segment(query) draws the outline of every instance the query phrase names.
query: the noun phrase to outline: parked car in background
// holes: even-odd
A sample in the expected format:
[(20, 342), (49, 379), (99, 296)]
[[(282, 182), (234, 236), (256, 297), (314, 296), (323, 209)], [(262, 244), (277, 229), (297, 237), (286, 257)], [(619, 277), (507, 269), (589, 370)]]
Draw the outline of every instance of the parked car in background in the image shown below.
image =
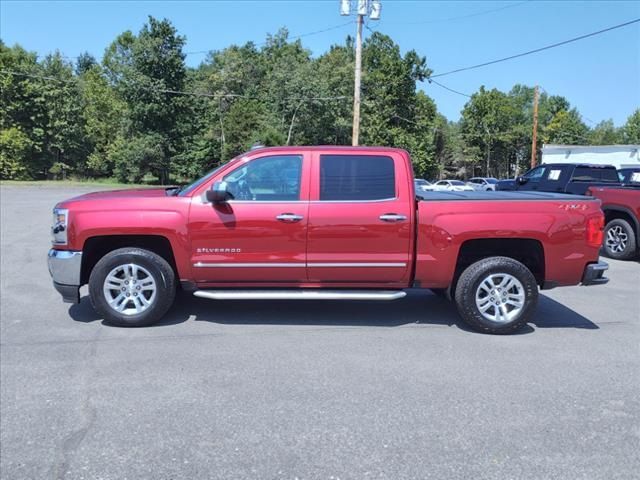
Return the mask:
[[(159, 321), (173, 304), (177, 288), (204, 299), (219, 300), (211, 307), (224, 314), (224, 300), (365, 300), (388, 301), (404, 297), (408, 288), (443, 290), (453, 299), (463, 319), (476, 330), (491, 333), (511, 333), (532, 319), (540, 289), (569, 285), (598, 285), (606, 283), (607, 264), (599, 261), (604, 216), (596, 198), (543, 193), (425, 192), (415, 194), (410, 155), (404, 150), (381, 147), (269, 147), (242, 154), (188, 186), (89, 193), (58, 203), (53, 211), (52, 246), (47, 259), (55, 287), (66, 302), (79, 303), (81, 286), (88, 283), (90, 300), (97, 313), (109, 323), (124, 326), (144, 326)], [(290, 183), (292, 176), (281, 173), (296, 170), (294, 185)]]
[(440, 180), (433, 185), (433, 190), (438, 191), (473, 191), (474, 189), (463, 182), (459, 180)]
[(522, 176), (509, 180), (500, 180), (496, 185), (496, 190), (516, 190), (566, 193), (584, 195), (589, 187), (596, 186), (622, 186), (616, 168), (610, 165), (572, 164), (561, 164), (543, 164), (530, 170)]
[(494, 178), (490, 177), (473, 177), (467, 181), (467, 185), (471, 186), (473, 190), (480, 191), (495, 191), (498, 180)]
[(603, 245), (606, 255), (612, 258), (625, 260), (634, 258), (640, 253), (638, 240), (640, 236), (640, 188), (632, 187), (619, 188), (597, 187), (591, 187), (587, 193), (601, 200), (601, 208), (605, 215), (605, 227)]
[(625, 186), (629, 185), (630, 186), (640, 186), (640, 167), (638, 168), (626, 168), (618, 169), (618, 174), (620, 182)]
[(424, 179), (415, 179), (414, 182), (414, 186), (416, 191), (432, 191), (433, 189), (433, 184), (430, 182)]

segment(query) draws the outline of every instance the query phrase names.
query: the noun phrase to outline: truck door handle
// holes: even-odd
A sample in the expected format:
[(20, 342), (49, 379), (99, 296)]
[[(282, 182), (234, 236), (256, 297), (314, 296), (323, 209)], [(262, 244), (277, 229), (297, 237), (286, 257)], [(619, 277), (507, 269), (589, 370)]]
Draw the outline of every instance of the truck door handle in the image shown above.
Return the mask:
[(304, 216), (291, 213), (282, 213), (282, 214), (276, 216), (277, 220), (282, 222), (293, 223), (301, 221), (303, 217)]
[(379, 219), (386, 222), (398, 222), (406, 220), (408, 218), (404, 215), (403, 215), (392, 213), (387, 213), (380, 216)]

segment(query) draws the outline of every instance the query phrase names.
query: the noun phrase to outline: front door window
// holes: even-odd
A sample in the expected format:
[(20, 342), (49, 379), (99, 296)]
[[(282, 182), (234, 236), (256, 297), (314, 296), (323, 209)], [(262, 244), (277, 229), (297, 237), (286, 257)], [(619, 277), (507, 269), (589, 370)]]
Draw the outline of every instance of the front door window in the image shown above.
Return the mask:
[(256, 159), (236, 169), (224, 177), (228, 190), (232, 195), (234, 200), (251, 201), (297, 201), (300, 197), (300, 192), (302, 165), (302, 157), (298, 155), (282, 155), (280, 156), (270, 156)]

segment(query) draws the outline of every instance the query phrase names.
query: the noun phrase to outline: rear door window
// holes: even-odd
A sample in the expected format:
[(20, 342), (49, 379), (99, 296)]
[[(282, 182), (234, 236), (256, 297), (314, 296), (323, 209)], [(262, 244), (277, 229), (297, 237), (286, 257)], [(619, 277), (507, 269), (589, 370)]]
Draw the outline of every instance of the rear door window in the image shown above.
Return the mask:
[(365, 201), (391, 199), (396, 198), (394, 161), (391, 157), (374, 155), (320, 155), (320, 200), (329, 201)]

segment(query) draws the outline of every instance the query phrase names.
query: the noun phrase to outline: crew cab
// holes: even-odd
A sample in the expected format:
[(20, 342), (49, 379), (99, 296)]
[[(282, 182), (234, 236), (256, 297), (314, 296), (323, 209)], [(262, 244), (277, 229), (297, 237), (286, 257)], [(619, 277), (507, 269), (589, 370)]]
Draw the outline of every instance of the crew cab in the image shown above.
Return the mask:
[(616, 259), (631, 259), (640, 254), (638, 240), (640, 236), (640, 187), (613, 188), (609, 187), (591, 187), (587, 193), (601, 200), (605, 219), (604, 241), (603, 246), (607, 256)]
[(159, 321), (171, 306), (178, 288), (205, 299), (288, 299), (389, 301), (404, 297), (410, 287), (446, 293), (455, 302), (462, 318), (473, 328), (490, 333), (511, 333), (529, 320), (535, 308), (539, 289), (570, 285), (598, 285), (609, 281), (604, 275), (607, 265), (598, 261), (604, 219), (598, 199), (543, 193), (471, 192), (415, 192), (411, 159), (405, 150), (379, 147), (275, 147), (253, 150), (230, 161), (183, 188), (125, 190), (91, 193), (60, 202), (53, 210), (53, 247), (47, 256), (54, 285), (66, 302), (79, 302), (79, 287), (87, 283), (93, 308), (108, 322), (122, 326), (143, 326)]
[(500, 180), (496, 185), (496, 190), (539, 191), (584, 195), (589, 187), (602, 185), (621, 186), (617, 171), (614, 166), (608, 165), (576, 164), (566, 163), (567, 164), (556, 163), (552, 164), (544, 164), (536, 167), (514, 180)]

